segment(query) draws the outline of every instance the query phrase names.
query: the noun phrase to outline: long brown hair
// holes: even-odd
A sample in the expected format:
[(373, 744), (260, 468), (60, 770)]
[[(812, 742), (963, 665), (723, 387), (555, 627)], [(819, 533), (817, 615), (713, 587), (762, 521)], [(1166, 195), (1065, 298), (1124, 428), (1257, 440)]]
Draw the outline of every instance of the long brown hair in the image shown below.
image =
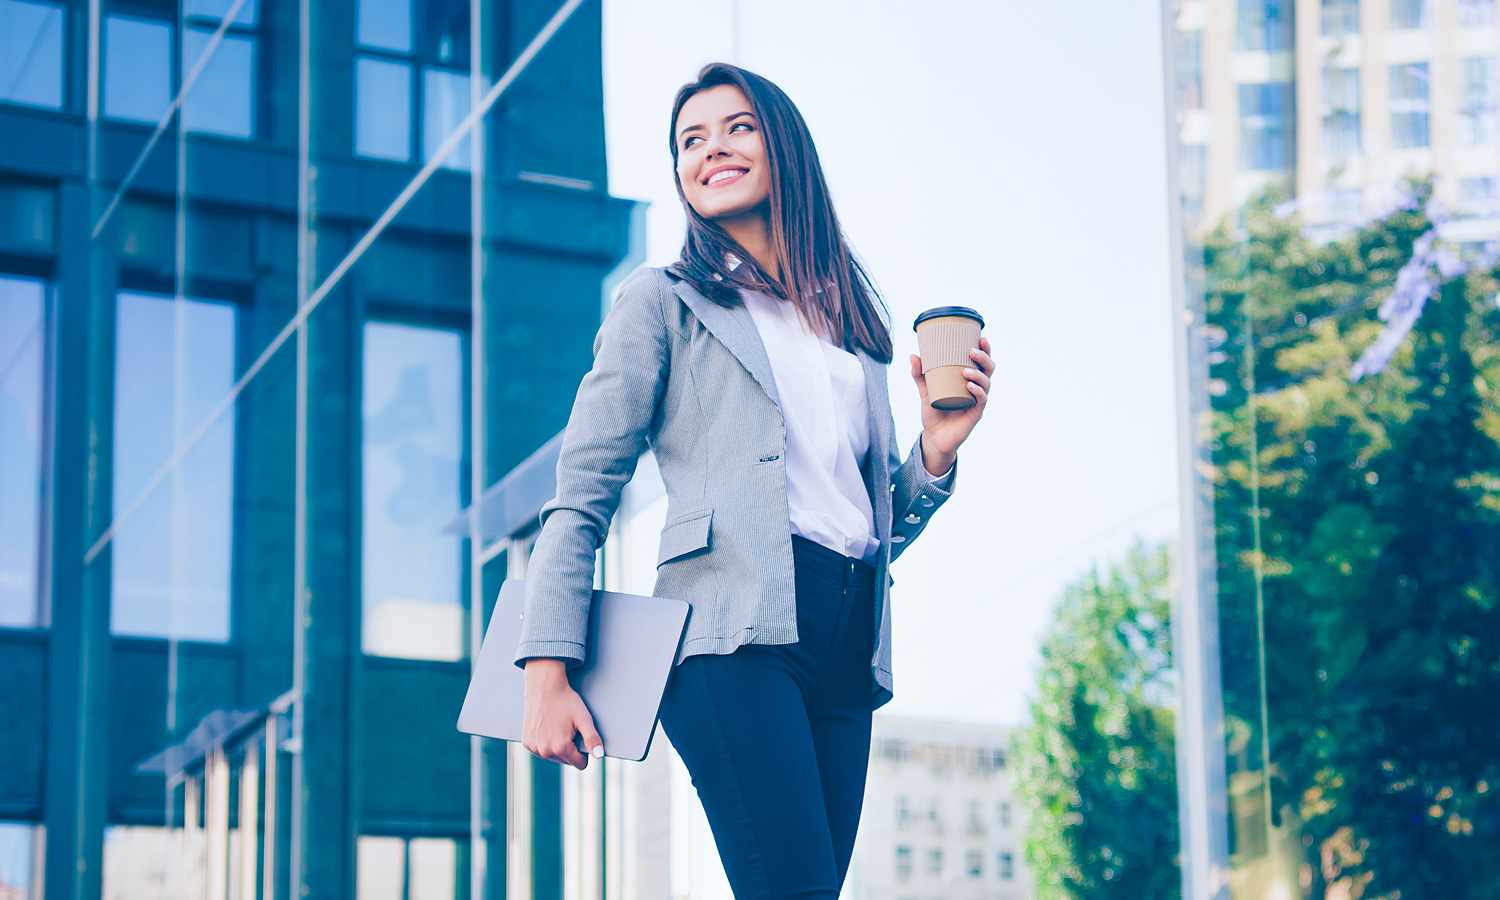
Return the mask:
[[(859, 261), (853, 256), (840, 228), (810, 131), (794, 103), (779, 87), (764, 77), (726, 63), (713, 63), (702, 68), (696, 81), (683, 86), (676, 96), (669, 125), (669, 143), (675, 168), (679, 151), (675, 134), (676, 121), (685, 102), (699, 92), (718, 86), (735, 86), (746, 96), (764, 139), (770, 175), (769, 220), (772, 244), (782, 279), (771, 278), (752, 257), (718, 225), (698, 214), (686, 199), (679, 177), (675, 182), (688, 219), (681, 259), (672, 267), (709, 299), (726, 307), (742, 303), (736, 288), (769, 292), (796, 303), (805, 320), (819, 328), (826, 324), (831, 336), (849, 350), (857, 348), (883, 363), (890, 363), (894, 351), (877, 292)], [(732, 254), (743, 263), (730, 271), (726, 255)]]

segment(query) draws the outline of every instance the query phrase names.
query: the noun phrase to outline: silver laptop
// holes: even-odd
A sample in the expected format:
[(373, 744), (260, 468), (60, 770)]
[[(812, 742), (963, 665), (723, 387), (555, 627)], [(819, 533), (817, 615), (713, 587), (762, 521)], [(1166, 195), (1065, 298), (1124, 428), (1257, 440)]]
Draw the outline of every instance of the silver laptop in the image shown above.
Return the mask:
[[(686, 625), (690, 604), (677, 600), (595, 590), (591, 605), (585, 662), (569, 670), (569, 680), (590, 711), (608, 757), (639, 761), (647, 756), (659, 710)], [(518, 742), (522, 737), (524, 697), (523, 670), (513, 662), (520, 639), (525, 583), (512, 578), (502, 585), (478, 656), (457, 725), (458, 731)]]

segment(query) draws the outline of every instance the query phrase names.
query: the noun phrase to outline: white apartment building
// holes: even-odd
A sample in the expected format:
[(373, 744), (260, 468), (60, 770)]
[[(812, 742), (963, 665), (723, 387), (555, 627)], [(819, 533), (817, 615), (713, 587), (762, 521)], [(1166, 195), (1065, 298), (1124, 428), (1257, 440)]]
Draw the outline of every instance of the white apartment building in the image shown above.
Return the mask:
[(1389, 207), (1404, 176), (1436, 175), (1436, 195), (1456, 216), (1442, 234), (1454, 242), (1480, 245), (1500, 238), (1500, 33), (1497, 29), (1496, 0), (1180, 0), (1176, 20), (1176, 98), (1181, 186), (1189, 228), (1211, 228), (1269, 184), (1297, 199), (1297, 210), (1309, 224), (1348, 222)]
[(865, 801), (854, 859), (844, 893), (847, 900), (1020, 900), (1034, 895), (1022, 855), (1024, 828), (1020, 804), (1014, 800), (1009, 762), (1012, 729), (876, 716)]

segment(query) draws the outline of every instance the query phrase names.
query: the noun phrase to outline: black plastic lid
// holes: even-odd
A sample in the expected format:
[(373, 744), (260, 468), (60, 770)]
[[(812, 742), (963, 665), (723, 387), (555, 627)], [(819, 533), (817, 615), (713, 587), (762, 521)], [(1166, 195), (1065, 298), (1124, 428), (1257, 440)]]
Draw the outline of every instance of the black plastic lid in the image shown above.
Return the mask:
[(914, 328), (921, 323), (929, 319), (941, 317), (958, 316), (967, 317), (978, 321), (982, 329), (984, 325), (984, 321), (981, 315), (975, 310), (971, 308), (958, 306), (946, 306), (929, 309), (925, 311), (918, 316), (914, 323)]

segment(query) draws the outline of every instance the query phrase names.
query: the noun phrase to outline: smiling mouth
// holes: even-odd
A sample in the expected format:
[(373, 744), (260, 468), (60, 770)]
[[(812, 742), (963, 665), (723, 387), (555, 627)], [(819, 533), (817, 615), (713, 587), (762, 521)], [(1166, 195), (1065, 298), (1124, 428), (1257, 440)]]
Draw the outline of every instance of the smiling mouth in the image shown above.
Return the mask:
[(726, 169), (715, 173), (704, 182), (706, 186), (712, 186), (724, 182), (736, 179), (746, 174), (747, 170), (743, 169)]

